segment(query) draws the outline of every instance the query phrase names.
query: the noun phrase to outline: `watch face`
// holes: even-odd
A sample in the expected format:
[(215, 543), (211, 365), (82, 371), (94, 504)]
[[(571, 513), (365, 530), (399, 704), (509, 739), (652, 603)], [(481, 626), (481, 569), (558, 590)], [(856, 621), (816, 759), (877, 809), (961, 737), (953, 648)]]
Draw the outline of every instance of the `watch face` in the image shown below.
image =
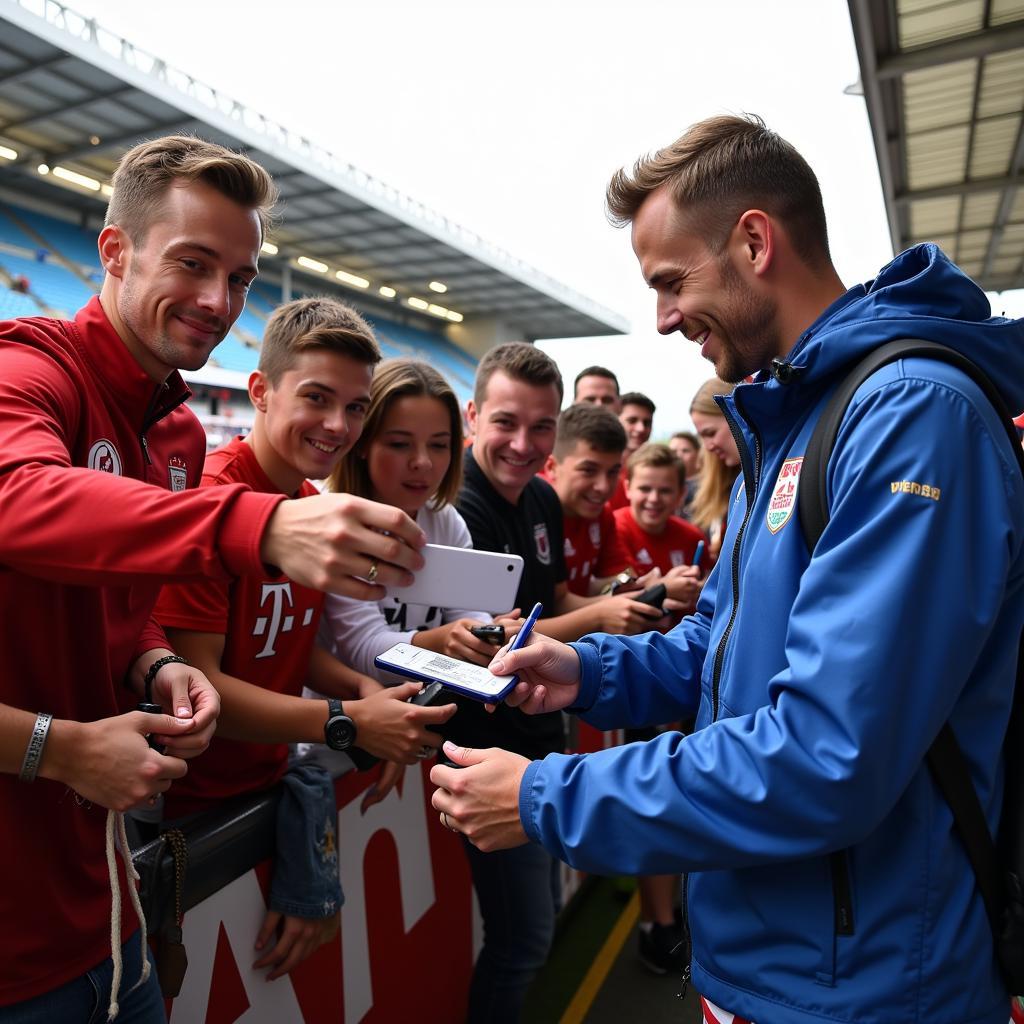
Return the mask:
[(340, 715), (329, 719), (325, 727), (325, 737), (327, 745), (333, 750), (346, 750), (352, 745), (356, 736), (356, 728), (354, 723), (348, 716)]

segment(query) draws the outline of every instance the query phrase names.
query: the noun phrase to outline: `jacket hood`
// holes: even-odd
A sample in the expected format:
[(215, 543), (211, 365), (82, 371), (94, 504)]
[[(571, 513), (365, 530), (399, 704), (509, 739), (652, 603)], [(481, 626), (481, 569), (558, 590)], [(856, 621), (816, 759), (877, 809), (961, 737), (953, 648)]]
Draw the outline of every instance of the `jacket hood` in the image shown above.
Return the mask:
[(928, 340), (948, 345), (976, 363), (997, 387), (1013, 415), (1024, 411), (1024, 321), (992, 316), (987, 295), (935, 245), (927, 242), (905, 251), (880, 271), (875, 280), (854, 287), (835, 302), (804, 332), (785, 360), (809, 383), (824, 385), (866, 354), (886, 342), (902, 338)]

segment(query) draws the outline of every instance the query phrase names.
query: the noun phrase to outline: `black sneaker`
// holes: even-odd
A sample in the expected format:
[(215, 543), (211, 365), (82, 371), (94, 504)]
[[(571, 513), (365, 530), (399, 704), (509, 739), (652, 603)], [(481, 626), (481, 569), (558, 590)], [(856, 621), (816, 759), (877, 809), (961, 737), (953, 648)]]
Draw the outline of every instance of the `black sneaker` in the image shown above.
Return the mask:
[(680, 972), (685, 968), (684, 952), (681, 929), (673, 925), (662, 925), (654, 923), (649, 931), (639, 930), (638, 935), (638, 946), (640, 959), (652, 972), (661, 975), (671, 972)]

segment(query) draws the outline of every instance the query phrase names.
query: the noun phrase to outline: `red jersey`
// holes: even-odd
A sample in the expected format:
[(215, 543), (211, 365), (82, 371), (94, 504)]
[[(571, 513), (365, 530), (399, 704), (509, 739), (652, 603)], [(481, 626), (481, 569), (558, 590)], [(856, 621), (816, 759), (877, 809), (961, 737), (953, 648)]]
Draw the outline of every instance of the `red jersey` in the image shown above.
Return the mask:
[[(258, 546), (267, 520), (280, 499), (248, 493), (239, 485), (221, 492), (170, 493), (196, 486), (203, 460), (205, 437), (194, 415), (182, 405), (190, 393), (177, 372), (158, 386), (145, 374), (109, 322), (97, 297), (69, 321), (32, 317), (0, 323), (0, 565), (0, 603), (5, 615), (0, 637), (0, 701), (17, 708), (85, 723), (131, 710), (139, 698), (124, 686), (125, 675), (140, 654), (168, 643), (150, 617), (159, 586), (165, 579), (198, 580), (261, 571)], [(0, 814), (7, 838), (0, 848), (0, 919), (7, 923), (0, 973), (0, 1006), (28, 999), (77, 977), (110, 955), (111, 894), (105, 857), (105, 809), (77, 800), (64, 785), (41, 778), (29, 786), (6, 773), (0, 776)], [(126, 896), (124, 934), (138, 927)]]
[(664, 573), (677, 566), (692, 564), (698, 542), (704, 540), (705, 546), (700, 566), (705, 575), (712, 565), (707, 552), (707, 538), (699, 528), (675, 516), (670, 516), (662, 533), (658, 535), (650, 534), (639, 526), (633, 516), (631, 508), (627, 507), (614, 512), (618, 533), (629, 552), (634, 567), (640, 576), (656, 567)]
[[(213, 580), (194, 584), (164, 586), (155, 614), (163, 626), (224, 635), (221, 669), (227, 674), (274, 692), (301, 696), (322, 611), (323, 593), (301, 586), (283, 576), (271, 576), (264, 570), (260, 575), (244, 576), (228, 581)], [(190, 762), (188, 775), (174, 784), (165, 797), (165, 818), (175, 818), (204, 809), (224, 799), (271, 786), (287, 769), (288, 744), (258, 743), (215, 737), (206, 752)], [(225, 484), (242, 483), (261, 493), (280, 493), (259, 465), (252, 447), (238, 437), (207, 457), (200, 488), (219, 488)], [(299, 498), (319, 493), (307, 480), (299, 490)]]
[(614, 515), (606, 505), (598, 518), (588, 519), (566, 514), (563, 521), (565, 562), (568, 574), (568, 587), (571, 592), (581, 596), (589, 596), (592, 577), (602, 578), (618, 574), (631, 564), (630, 554), (619, 536)]

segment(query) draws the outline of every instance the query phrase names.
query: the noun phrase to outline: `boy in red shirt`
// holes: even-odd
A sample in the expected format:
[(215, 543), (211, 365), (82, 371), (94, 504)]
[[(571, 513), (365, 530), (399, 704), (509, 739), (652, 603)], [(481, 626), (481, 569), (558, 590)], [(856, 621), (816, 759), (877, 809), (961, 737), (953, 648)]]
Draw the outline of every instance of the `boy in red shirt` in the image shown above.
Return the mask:
[[(614, 512), (618, 533), (629, 552), (634, 567), (640, 574), (659, 569), (671, 599), (680, 603), (676, 610), (686, 613), (694, 609), (701, 587), (701, 580), (711, 567), (705, 534), (697, 527), (673, 514), (685, 490), (685, 466), (665, 444), (649, 443), (642, 446), (628, 458), (626, 466), (626, 493), (629, 505)], [(703, 545), (699, 566), (692, 565), (700, 541)]]
[[(206, 672), (222, 698), (220, 729), (208, 750), (166, 801), (165, 818), (176, 818), (206, 809), (231, 797), (269, 787), (286, 773), (290, 742), (325, 742), (336, 750), (356, 745), (379, 757), (409, 763), (441, 743), (441, 737), (425, 727), (448, 719), (455, 707), (421, 708), (405, 703), (420, 687), (413, 682), (387, 689), (348, 668), (314, 644), (324, 596), (281, 575), (164, 586), (155, 614), (183, 656)], [(267, 323), (258, 368), (249, 379), (249, 394), (257, 413), (251, 435), (235, 440), (207, 457), (201, 488), (241, 482), (256, 491), (305, 498), (318, 493), (308, 479), (324, 479), (358, 439), (368, 403), (371, 375), (381, 353), (369, 327), (354, 310), (329, 298), (300, 299), (278, 308)], [(290, 773), (279, 809), (278, 846), (268, 912), (256, 944), (263, 957), (254, 966), (270, 968), (269, 980), (290, 971), (336, 932), (341, 896), (337, 880), (333, 787), (325, 772), (303, 766), (301, 782)], [(293, 883), (323, 866), (323, 890)], [(300, 696), (305, 682), (320, 692), (344, 699), (312, 700)], [(282, 813), (297, 813), (298, 829), (281, 829)], [(281, 848), (291, 831), (298, 839)], [(296, 804), (313, 809), (309, 814), (295, 810)]]
[(599, 593), (609, 581), (631, 565), (629, 553), (619, 539), (613, 515), (605, 504), (619, 481), (626, 441), (625, 432), (615, 415), (601, 406), (581, 403), (566, 409), (559, 417), (555, 447), (545, 466), (545, 475), (558, 494), (563, 510), (565, 557), (569, 591), (585, 598)]
[(618, 483), (626, 441), (625, 430), (615, 415), (600, 405), (579, 402), (560, 413), (553, 453), (547, 457), (544, 474), (559, 496), (563, 515), (564, 548), (568, 593), (565, 604), (556, 605), (555, 613), (572, 612), (576, 626), (581, 632), (597, 631), (632, 634), (656, 628), (660, 620), (650, 607), (633, 600), (640, 594), (636, 586), (629, 595), (602, 596), (604, 589), (618, 575), (632, 568), (631, 555), (620, 539), (613, 514), (606, 503)]

